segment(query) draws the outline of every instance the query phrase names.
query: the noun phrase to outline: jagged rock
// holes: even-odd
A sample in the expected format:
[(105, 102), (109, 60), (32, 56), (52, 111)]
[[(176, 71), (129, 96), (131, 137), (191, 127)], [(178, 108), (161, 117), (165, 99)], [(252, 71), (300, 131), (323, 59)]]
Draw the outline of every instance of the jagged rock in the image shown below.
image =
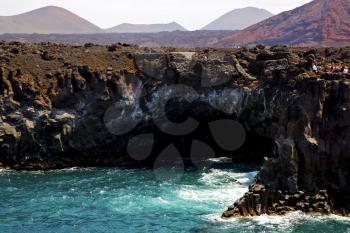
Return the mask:
[(244, 70), (244, 69), (240, 64), (240, 63), (236, 57), (233, 57), (233, 61), (235, 65), (235, 67), (238, 73), (245, 79), (249, 81), (253, 81), (257, 79), (253, 77)]
[(212, 61), (208, 61), (201, 65), (201, 87), (205, 88), (210, 87), (214, 87), (227, 84), (234, 76), (237, 76), (237, 71), (235, 67), (231, 65), (224, 64), (223, 62), (216, 60), (210, 60)]
[(42, 56), (42, 59), (48, 61), (55, 59), (54, 58), (54, 57), (50, 55), (48, 51), (44, 51), (41, 56)]
[(9, 51), (14, 54), (19, 54), (19, 49), (15, 47), (16, 48), (13, 48)]
[(0, 73), (0, 93), (1, 93), (5, 96), (13, 96), (13, 91), (11, 83), (8, 79), (8, 72), (2, 67), (1, 66)]
[(10, 160), (15, 160), (17, 156), (18, 148), (17, 148), (19, 144), (21, 137), (21, 133), (16, 130), (16, 127), (7, 123), (2, 122), (1, 124), (0, 122), (0, 151), (1, 157), (0, 161), (2, 162), (3, 159)]
[(79, 91), (83, 91), (85, 90), (87, 86), (86, 81), (79, 73), (76, 69), (74, 72), (73, 70), (71, 81), (72, 79), (72, 85), (74, 89), (74, 90)]
[(164, 54), (150, 53), (148, 54), (136, 54), (135, 57), (135, 63), (138, 69), (142, 72), (149, 78), (153, 78), (158, 80), (162, 80), (164, 73), (168, 66), (168, 60), (166, 55)]
[(109, 52), (116, 52), (118, 49), (119, 48), (122, 46), (119, 44), (114, 44), (107, 47), (107, 48)]

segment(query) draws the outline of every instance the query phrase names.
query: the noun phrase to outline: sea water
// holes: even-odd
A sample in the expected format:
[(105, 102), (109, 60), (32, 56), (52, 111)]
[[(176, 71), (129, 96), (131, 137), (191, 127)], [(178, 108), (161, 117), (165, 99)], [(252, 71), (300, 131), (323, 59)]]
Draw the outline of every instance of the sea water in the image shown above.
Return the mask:
[(257, 168), (240, 165), (219, 159), (214, 161), (213, 166), (197, 170), (185, 172), (181, 178), (164, 180), (158, 179), (154, 170), (150, 169), (103, 169), (99, 168), (69, 169), (46, 172), (20, 172), (5, 170), (0, 171), (0, 232), (31, 232), (128, 232), (132, 233), (143, 232), (318, 232), (350, 232), (350, 219), (333, 216), (311, 216), (300, 213), (293, 213), (283, 217), (275, 216), (265, 216), (224, 220), (219, 217), (225, 209), (247, 191), (249, 185), (257, 174)]

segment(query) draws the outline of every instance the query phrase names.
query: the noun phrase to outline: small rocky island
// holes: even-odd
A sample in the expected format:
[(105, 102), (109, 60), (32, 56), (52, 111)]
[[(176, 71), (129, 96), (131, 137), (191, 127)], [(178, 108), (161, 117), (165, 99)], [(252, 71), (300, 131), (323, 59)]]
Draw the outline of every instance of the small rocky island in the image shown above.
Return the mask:
[[(350, 74), (327, 73), (330, 64), (350, 64), (350, 48), (290, 48), (283, 46), (245, 48), (239, 49), (203, 49), (185, 50), (168, 48), (156, 49), (141, 48), (125, 44), (102, 46), (91, 44), (77, 46), (47, 43), (33, 44), (14, 42), (0, 42), (0, 167), (21, 170), (44, 170), (70, 167), (113, 166), (151, 167), (159, 154), (170, 143), (176, 144), (185, 160), (189, 146), (188, 139), (194, 138), (207, 144), (220, 156), (229, 156), (242, 162), (255, 162), (261, 165), (262, 169), (247, 193), (224, 213), (222, 217), (252, 216), (264, 214), (284, 214), (290, 211), (299, 210), (306, 212), (334, 213), (344, 215), (349, 215), (350, 181)], [(233, 152), (225, 150), (216, 145), (215, 140), (209, 136), (207, 123), (219, 119), (230, 119), (240, 122), (248, 133), (243, 147)], [(128, 155), (128, 141), (138, 135), (150, 133), (154, 135), (154, 146), (149, 156), (138, 160)], [(166, 134), (160, 128), (169, 121), (164, 121), (164, 114), (174, 122), (182, 122), (190, 118), (198, 121), (198, 128), (185, 135)], [(181, 97), (173, 102), (172, 87), (182, 87)], [(314, 64), (318, 65), (318, 72), (311, 72)], [(161, 105), (163, 100), (169, 100), (165, 107)]]

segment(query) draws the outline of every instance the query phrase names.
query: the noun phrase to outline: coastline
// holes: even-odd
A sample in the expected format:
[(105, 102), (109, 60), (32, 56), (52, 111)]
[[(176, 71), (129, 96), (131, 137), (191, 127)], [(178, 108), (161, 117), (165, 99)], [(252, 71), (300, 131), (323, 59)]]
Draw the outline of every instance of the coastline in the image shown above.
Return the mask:
[[(329, 63), (334, 60), (350, 62), (340, 58), (349, 48), (290, 48), (283, 46), (245, 48), (239, 49), (191, 49), (192, 59), (169, 48), (151, 49), (122, 44), (104, 47), (98, 45), (72, 46), (52, 43), (30, 44), (15, 42), (1, 42), (1, 47), (4, 52), (0, 75), (0, 103), (2, 110), (0, 118), (0, 162), (2, 166), (22, 170), (46, 170), (73, 167), (109, 167), (130, 165), (138, 167), (177, 167), (183, 169), (190, 165), (201, 168), (202, 160), (217, 155), (229, 156), (234, 159), (263, 165), (255, 183), (244, 197), (229, 210), (230, 216), (243, 216), (279, 213), (283, 214), (291, 210), (301, 211), (349, 214), (347, 177), (349, 142), (350, 81), (349, 74), (329, 74), (326, 70)], [(207, 149), (202, 154), (188, 153), (194, 144)], [(309, 70), (314, 61), (322, 65), (317, 75)], [(216, 129), (229, 133), (227, 137), (217, 134)], [(318, 202), (308, 203), (307, 196)], [(226, 142), (231, 136), (234, 140)]]

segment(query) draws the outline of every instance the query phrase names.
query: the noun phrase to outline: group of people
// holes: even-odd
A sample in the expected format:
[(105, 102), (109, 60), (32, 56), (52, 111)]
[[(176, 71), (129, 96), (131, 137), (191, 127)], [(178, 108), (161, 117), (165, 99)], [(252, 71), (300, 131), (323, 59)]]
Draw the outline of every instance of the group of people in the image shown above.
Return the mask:
[(338, 65), (332, 64), (329, 68), (329, 72), (332, 73), (342, 73), (346, 74), (349, 73), (349, 68), (347, 66), (343, 65)]
[[(332, 73), (339, 73), (348, 74), (349, 72), (349, 68), (347, 66), (343, 65), (336, 65), (333, 63), (330, 67), (329, 65), (327, 72)], [(315, 74), (316, 73), (318, 72), (318, 68), (316, 64), (313, 64), (312, 66), (312, 70)]]

